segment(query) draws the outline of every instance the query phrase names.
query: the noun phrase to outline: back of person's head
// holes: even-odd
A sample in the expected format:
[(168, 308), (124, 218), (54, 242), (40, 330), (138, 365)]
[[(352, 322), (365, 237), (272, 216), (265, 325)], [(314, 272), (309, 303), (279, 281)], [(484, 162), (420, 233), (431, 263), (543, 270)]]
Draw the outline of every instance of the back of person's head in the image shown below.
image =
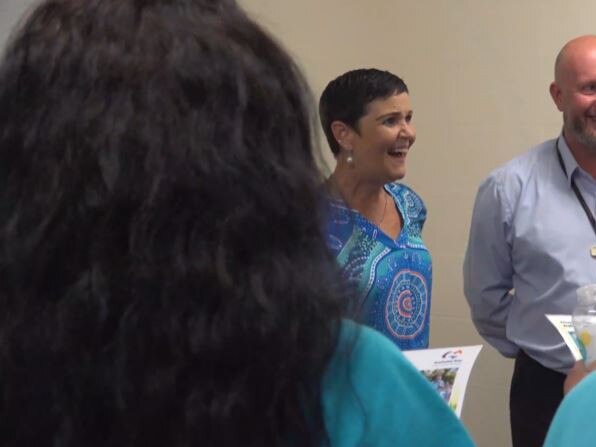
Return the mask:
[(331, 130), (331, 124), (335, 121), (340, 121), (358, 131), (357, 124), (360, 118), (366, 114), (368, 104), (377, 99), (385, 99), (389, 96), (408, 92), (407, 86), (401, 78), (389, 72), (370, 68), (372, 69), (358, 69), (346, 72), (330, 82), (323, 91), (319, 103), (319, 114), (321, 123), (329, 145), (334, 155), (339, 155), (340, 147)]
[(317, 211), (319, 179), (313, 154), (311, 102), (303, 79), (288, 55), (230, 0), (47, 0), (35, 9), (14, 34), (0, 65), (0, 438), (1, 445), (103, 446), (278, 445), (319, 445), (325, 438), (320, 405), (319, 381), (337, 340), (336, 268), (325, 247)]

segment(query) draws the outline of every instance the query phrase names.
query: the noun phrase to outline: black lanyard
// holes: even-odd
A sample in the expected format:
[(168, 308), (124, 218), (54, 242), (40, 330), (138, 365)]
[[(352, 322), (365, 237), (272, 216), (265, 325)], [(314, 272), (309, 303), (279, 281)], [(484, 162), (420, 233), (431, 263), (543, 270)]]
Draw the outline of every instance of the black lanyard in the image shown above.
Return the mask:
[[(571, 179), (571, 187), (575, 194), (587, 217), (590, 223), (595, 234), (596, 234), (596, 221), (593, 214), (587, 205), (581, 193), (574, 180), (575, 179)], [(556, 141), (556, 149), (559, 162), (562, 170), (567, 178), (567, 172), (560, 152), (559, 145), (559, 138)]]

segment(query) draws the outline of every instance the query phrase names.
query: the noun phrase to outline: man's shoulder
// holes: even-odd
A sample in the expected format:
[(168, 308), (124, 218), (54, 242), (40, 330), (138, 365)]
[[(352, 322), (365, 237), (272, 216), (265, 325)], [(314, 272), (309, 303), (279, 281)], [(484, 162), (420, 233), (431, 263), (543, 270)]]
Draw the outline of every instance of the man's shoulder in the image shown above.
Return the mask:
[(556, 162), (556, 156), (554, 150), (556, 140), (552, 139), (541, 143), (533, 147), (496, 168), (489, 174), (487, 180), (500, 180), (504, 181), (515, 178), (521, 180), (528, 179), (533, 172), (540, 172), (545, 165), (551, 163), (554, 159)]

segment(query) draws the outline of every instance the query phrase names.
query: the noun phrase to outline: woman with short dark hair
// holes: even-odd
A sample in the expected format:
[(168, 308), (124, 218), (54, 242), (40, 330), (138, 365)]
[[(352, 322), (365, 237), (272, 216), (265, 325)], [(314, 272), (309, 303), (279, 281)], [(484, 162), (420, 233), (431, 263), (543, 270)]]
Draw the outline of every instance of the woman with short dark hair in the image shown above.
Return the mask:
[(329, 83), (320, 98), (320, 119), (330, 147), (337, 161), (335, 169), (327, 182), (329, 210), (325, 229), (329, 248), (336, 258), (345, 278), (353, 287), (355, 299), (349, 301), (352, 310), (362, 321), (386, 335), (402, 350), (428, 348), (429, 334), (432, 276), (431, 256), (422, 239), (421, 233), (426, 217), (426, 208), (422, 200), (410, 187), (396, 181), (404, 178), (406, 171), (406, 158), (416, 138), (416, 133), (412, 123), (413, 111), (407, 86), (401, 78), (389, 72), (371, 68), (353, 70), (343, 74)]

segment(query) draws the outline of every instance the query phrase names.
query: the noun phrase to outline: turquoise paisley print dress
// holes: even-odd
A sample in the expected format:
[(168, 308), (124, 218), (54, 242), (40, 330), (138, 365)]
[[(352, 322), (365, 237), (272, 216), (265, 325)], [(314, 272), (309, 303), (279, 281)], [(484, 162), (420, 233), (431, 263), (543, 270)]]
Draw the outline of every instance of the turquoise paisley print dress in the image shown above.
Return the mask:
[(356, 289), (358, 297), (357, 307), (362, 322), (374, 328), (389, 337), (402, 350), (428, 348), (432, 279), (432, 266), (430, 254), (421, 237), (421, 233), (426, 217), (426, 209), (420, 197), (407, 186), (397, 183), (385, 184), (386, 191), (390, 193), (402, 218), (403, 228), (395, 241), (357, 211), (347, 208), (343, 201), (329, 198), (326, 231), (327, 245), (337, 260), (348, 283)]

